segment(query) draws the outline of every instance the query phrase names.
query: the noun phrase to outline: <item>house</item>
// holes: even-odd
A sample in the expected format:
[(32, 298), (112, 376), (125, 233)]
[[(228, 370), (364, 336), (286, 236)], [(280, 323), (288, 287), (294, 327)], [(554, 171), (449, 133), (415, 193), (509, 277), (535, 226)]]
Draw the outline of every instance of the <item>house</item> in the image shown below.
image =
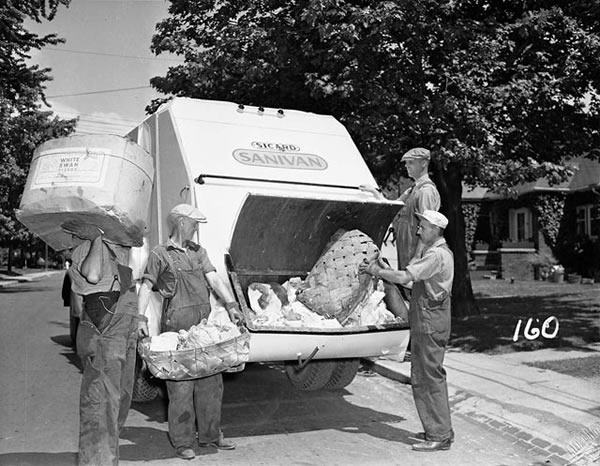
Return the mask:
[(545, 178), (515, 187), (516, 196), (510, 197), (502, 196), (483, 188), (464, 189), (462, 198), (467, 232), (467, 249), (471, 251), (474, 266), (480, 269), (495, 270), (500, 277), (524, 280), (542, 278), (553, 260), (558, 261), (568, 272), (600, 280), (600, 162), (581, 157), (570, 162), (576, 171), (569, 179), (558, 185), (550, 186)]

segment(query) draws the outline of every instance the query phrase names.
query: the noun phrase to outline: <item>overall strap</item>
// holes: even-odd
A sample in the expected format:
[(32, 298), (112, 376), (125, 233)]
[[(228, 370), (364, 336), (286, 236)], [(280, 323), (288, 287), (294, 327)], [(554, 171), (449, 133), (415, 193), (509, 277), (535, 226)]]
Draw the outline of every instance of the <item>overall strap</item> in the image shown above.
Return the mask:
[[(119, 264), (116, 255), (108, 245), (106, 245), (107, 250), (108, 249), (111, 260), (112, 263), (116, 263), (117, 265), (117, 273), (119, 269), (118, 270)], [(119, 277), (118, 273), (113, 275), (113, 279), (109, 292), (112, 292), (115, 282), (120, 283)]]

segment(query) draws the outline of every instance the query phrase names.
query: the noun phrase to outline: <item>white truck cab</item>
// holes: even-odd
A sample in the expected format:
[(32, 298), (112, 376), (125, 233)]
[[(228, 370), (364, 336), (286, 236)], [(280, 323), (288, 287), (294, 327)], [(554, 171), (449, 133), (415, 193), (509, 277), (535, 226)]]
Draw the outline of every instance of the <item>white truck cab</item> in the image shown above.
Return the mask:
[[(359, 185), (377, 185), (346, 129), (334, 117), (298, 111), (246, 106), (228, 102), (174, 98), (126, 135), (149, 152), (154, 161), (155, 174), (146, 249), (167, 241), (167, 213), (177, 204), (185, 202), (196, 206), (207, 216), (208, 222), (200, 226), (198, 242), (206, 249), (211, 260), (226, 283), (230, 285), (244, 313), (249, 313), (247, 286), (254, 282), (283, 282), (292, 277), (305, 278), (335, 231), (358, 229), (371, 237), (380, 248), (391, 221), (403, 204), (393, 201), (377, 200), (370, 194), (358, 189)], [(256, 328), (246, 321), (250, 336), (250, 362), (285, 361), (290, 381), (300, 389), (340, 388), (351, 382), (357, 370), (359, 358), (405, 353), (409, 330), (406, 325), (394, 324), (336, 329)]]

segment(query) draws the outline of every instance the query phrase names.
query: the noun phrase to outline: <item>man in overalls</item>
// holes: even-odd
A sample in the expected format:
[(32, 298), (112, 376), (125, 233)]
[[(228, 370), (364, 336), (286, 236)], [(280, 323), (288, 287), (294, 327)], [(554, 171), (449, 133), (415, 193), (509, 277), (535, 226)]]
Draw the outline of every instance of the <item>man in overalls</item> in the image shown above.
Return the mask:
[(119, 458), (119, 433), (125, 423), (131, 402), (134, 380), (138, 323), (137, 298), (131, 270), (128, 265), (130, 248), (103, 241), (101, 230), (94, 227), (83, 237), (92, 239), (84, 240), (74, 251), (72, 257), (73, 263), (70, 272), (73, 305), (82, 305), (81, 320), (77, 334), (77, 352), (83, 365), (80, 404), (79, 465), (117, 465)]
[[(139, 293), (139, 311), (143, 315), (149, 303), (151, 290), (156, 289), (164, 297), (161, 321), (161, 332), (187, 330), (209, 316), (211, 310), (209, 285), (223, 300), (233, 322), (240, 320), (239, 306), (210, 261), (204, 248), (191, 241), (200, 223), (206, 223), (206, 218), (199, 210), (188, 204), (179, 204), (172, 209), (167, 219), (171, 232), (167, 245), (158, 245), (151, 251)], [(186, 381), (166, 380), (169, 402), (168, 413), (169, 435), (178, 457), (189, 460), (195, 457), (193, 446), (197, 435), (200, 446), (228, 450), (235, 448), (234, 444), (225, 440), (220, 427), (223, 390), (222, 374)], [(149, 335), (147, 326), (142, 319), (140, 323), (140, 336)]]
[(365, 262), (359, 266), (359, 271), (396, 283), (404, 285), (412, 281), (413, 285), (409, 314), (412, 358), (411, 363), (411, 384), (417, 410), (425, 432), (420, 435), (425, 442), (413, 444), (412, 448), (417, 451), (433, 451), (450, 449), (454, 436), (451, 422), (445, 371), (443, 365), (445, 350), (450, 335), (451, 313), (451, 293), (454, 271), (453, 255), (442, 235), (448, 223), (447, 218), (439, 212), (427, 210), (420, 214), (416, 214), (420, 221), (417, 232), (425, 248), (404, 270), (397, 271), (386, 267), (382, 261)]
[[(419, 239), (416, 233), (417, 227), (417, 220), (416, 213), (422, 213), (426, 210), (438, 211), (440, 207), (440, 198), (438, 190), (428, 174), (428, 168), (431, 157), (430, 151), (424, 148), (413, 148), (403, 155), (401, 161), (405, 163), (409, 177), (415, 180), (415, 184), (403, 192), (397, 200), (405, 203), (393, 222), (393, 226), (395, 233), (398, 263), (398, 270), (405, 269), (409, 262), (423, 247), (419, 243)], [(374, 195), (378, 199), (383, 199), (380, 189), (370, 186), (362, 185), (358, 188)]]
[[(422, 252), (423, 244), (416, 232), (418, 220), (416, 214), (421, 214), (426, 210), (438, 211), (441, 205), (439, 192), (429, 176), (428, 169), (431, 157), (430, 151), (424, 148), (417, 147), (409, 150), (402, 157), (401, 161), (405, 163), (409, 177), (415, 180), (415, 184), (402, 193), (397, 200), (401, 201), (405, 204), (393, 220), (392, 224), (394, 231), (397, 252), (398, 270), (404, 270), (413, 258)], [(361, 190), (369, 192), (379, 199), (383, 198), (380, 189), (367, 186), (359, 186)], [(407, 283), (405, 287), (399, 289), (406, 300), (410, 300), (410, 291), (411, 283)], [(405, 361), (411, 360), (411, 351), (407, 350), (405, 356)]]

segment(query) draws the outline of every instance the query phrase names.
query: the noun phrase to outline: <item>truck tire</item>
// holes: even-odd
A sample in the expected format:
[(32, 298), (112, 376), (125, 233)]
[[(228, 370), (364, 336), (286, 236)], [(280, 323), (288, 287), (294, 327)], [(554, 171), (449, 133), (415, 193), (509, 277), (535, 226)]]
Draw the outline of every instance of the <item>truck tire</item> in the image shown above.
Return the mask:
[(334, 390), (341, 389), (347, 386), (352, 382), (356, 375), (360, 364), (360, 359), (356, 358), (354, 359), (347, 359), (337, 360), (334, 362), (335, 366), (332, 372), (331, 378), (328, 381), (323, 388), (327, 390)]
[(154, 400), (160, 395), (160, 390), (159, 381), (153, 377), (147, 369), (143, 366), (141, 357), (137, 354), (136, 363), (135, 377), (132, 395), (132, 401), (137, 402), (149, 402)]
[(80, 319), (72, 314), (72, 312), (70, 312), (69, 321), (69, 333), (72, 347), (76, 348), (76, 340)]
[(312, 391), (322, 389), (331, 379), (333, 371), (336, 366), (335, 361), (329, 360), (313, 360), (306, 364), (303, 368), (299, 369), (297, 363), (286, 363), (285, 368), (288, 378), (293, 386), (299, 390), (308, 391)]

